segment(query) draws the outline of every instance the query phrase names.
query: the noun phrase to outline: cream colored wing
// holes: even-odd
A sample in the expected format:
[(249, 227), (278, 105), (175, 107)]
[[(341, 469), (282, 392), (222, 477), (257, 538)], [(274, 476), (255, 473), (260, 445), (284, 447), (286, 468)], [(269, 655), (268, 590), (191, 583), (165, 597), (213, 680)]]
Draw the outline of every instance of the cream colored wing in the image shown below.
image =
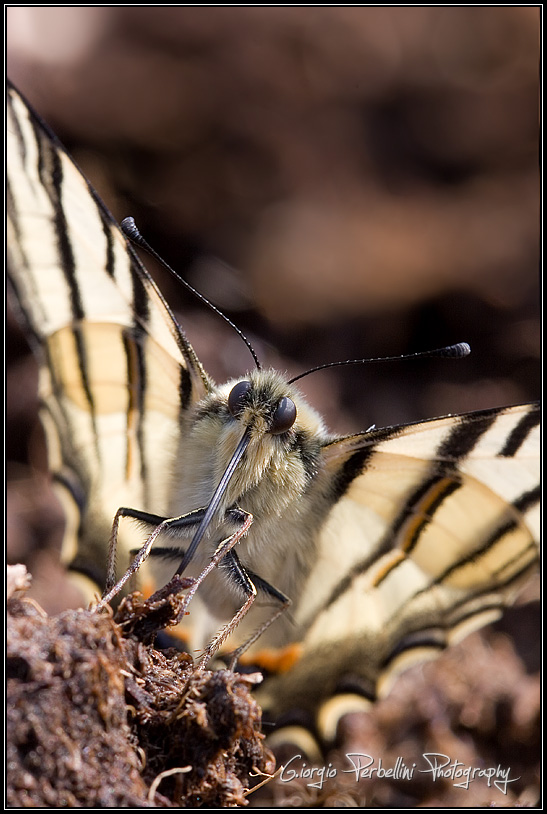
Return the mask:
[(295, 707), (313, 712), (331, 695), (353, 693), (372, 699), (387, 692), (395, 675), (414, 661), (435, 657), (446, 645), (499, 616), (503, 606), (510, 602), (538, 560), (539, 524), (539, 405), (532, 404), (438, 419), (403, 427), (396, 427), (341, 439), (325, 446), (324, 454), (330, 481), (330, 507), (326, 513), (309, 577), (293, 613), (303, 636), (301, 658), (288, 673), (271, 678), (259, 698), (276, 715)]
[[(113, 516), (121, 505), (161, 514), (167, 511), (174, 455), (182, 453), (181, 441), (187, 407), (205, 394), (212, 386), (160, 293), (106, 209), (57, 140), (12, 87), (7, 88), (8, 270), (14, 301), (40, 360), (40, 395), (51, 469), (67, 514), (64, 555), (71, 566), (104, 584), (107, 547)], [(142, 543), (142, 534), (129, 538), (137, 530), (128, 523), (121, 541), (126, 549)], [(121, 556), (120, 567), (127, 566), (127, 556)]]

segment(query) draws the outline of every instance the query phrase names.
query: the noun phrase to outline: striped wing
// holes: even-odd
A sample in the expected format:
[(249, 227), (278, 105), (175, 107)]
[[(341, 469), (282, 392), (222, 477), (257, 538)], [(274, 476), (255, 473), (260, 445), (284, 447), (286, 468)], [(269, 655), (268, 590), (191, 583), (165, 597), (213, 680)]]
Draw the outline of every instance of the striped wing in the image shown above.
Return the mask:
[[(51, 468), (67, 515), (64, 553), (67, 560), (103, 585), (107, 543), (114, 514), (121, 505), (160, 513), (167, 511), (173, 456), (181, 453), (181, 430), (188, 405), (203, 396), (210, 387), (209, 380), (155, 284), (140, 263), (101, 201), (48, 128), (34, 115), (19, 94), (9, 86), (7, 139), (8, 265), (11, 286), (41, 364), (39, 386)], [(136, 544), (127, 537), (136, 529), (126, 528), (121, 542), (128, 549)], [(78, 553), (78, 535), (81, 528), (80, 550), (87, 552), (84, 560)]]
[(276, 714), (291, 707), (313, 710), (319, 699), (354, 692), (372, 699), (387, 692), (395, 675), (413, 662), (434, 657), (442, 648), (499, 616), (504, 605), (511, 601), (538, 560), (540, 508), (539, 465), (539, 405), (533, 404), (455, 416), (340, 439), (324, 447), (326, 464), (332, 478), (331, 508), (321, 529), (315, 564), (295, 610), (296, 621), (305, 632), (300, 660), (288, 673), (273, 678), (265, 687), (261, 701)]

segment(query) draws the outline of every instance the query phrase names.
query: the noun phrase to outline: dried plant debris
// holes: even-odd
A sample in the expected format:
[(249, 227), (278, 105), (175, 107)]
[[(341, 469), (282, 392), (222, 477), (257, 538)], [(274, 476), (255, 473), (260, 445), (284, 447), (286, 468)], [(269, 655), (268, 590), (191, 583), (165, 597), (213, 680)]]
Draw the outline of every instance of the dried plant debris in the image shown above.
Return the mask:
[[(109, 615), (80, 610), (49, 617), (33, 602), (21, 596), (25, 581), (18, 575), (15, 589), (8, 601), (7, 657), (8, 783), (7, 802), (10, 807), (223, 807), (246, 805), (245, 793), (253, 772), (271, 773), (275, 766), (260, 732), (261, 712), (250, 691), (258, 676), (243, 676), (226, 671), (198, 671), (190, 657), (175, 650), (163, 653), (126, 631), (142, 626), (148, 610), (146, 603), (133, 594), (119, 611), (121, 624)], [(159, 613), (157, 600), (152, 612)]]
[[(34, 601), (23, 597), (29, 579), (21, 567), (8, 574), (8, 806), (19, 807), (227, 807), (247, 804), (245, 793), (254, 773), (274, 773), (274, 762), (260, 732), (261, 712), (250, 691), (259, 676), (198, 670), (190, 656), (174, 649), (159, 652), (152, 644), (153, 633), (178, 615), (183, 599), (168, 588), (146, 601), (137, 593), (125, 598), (114, 616), (79, 610), (48, 617)], [(389, 696), (365, 713), (346, 716), (339, 722), (335, 746), (323, 756), (308, 754), (302, 744), (287, 743), (278, 753), (279, 777), (249, 798), (251, 805), (262, 807), (524, 807), (537, 805), (539, 786), (540, 717), (538, 668), (499, 629), (474, 635), (429, 666), (415, 668), (402, 675)], [(519, 629), (535, 625), (537, 613), (533, 606), (513, 609)], [(444, 773), (429, 773), (426, 754), (450, 759)], [(465, 785), (467, 768), (478, 771)], [(488, 782), (491, 769), (498, 773)]]

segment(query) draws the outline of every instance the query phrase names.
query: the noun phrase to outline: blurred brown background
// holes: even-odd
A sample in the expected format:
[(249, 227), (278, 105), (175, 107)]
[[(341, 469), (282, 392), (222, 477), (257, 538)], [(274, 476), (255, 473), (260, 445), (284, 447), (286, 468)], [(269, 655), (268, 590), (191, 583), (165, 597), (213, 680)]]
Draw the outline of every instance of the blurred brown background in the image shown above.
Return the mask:
[[(331, 359), (401, 353), (466, 339), (472, 343), (474, 356), (463, 364), (434, 363), (435, 375), (413, 364), (349, 371), (356, 426), (422, 418), (426, 415), (530, 398), (537, 394), (539, 217), (538, 160), (538, 8), (518, 8), (36, 8), (8, 9), (8, 74), (59, 135), (118, 218), (130, 213), (160, 252), (249, 331), (258, 344), (266, 340), (295, 362), (295, 371)], [(206, 343), (201, 352), (216, 367), (217, 342)], [(243, 349), (240, 357), (226, 363), (232, 373), (250, 363)], [(355, 405), (356, 388), (367, 398)]]
[[(263, 361), (295, 374), (325, 361), (407, 353), (464, 340), (472, 344), (472, 356), (462, 361), (436, 360), (335, 369), (302, 380), (302, 389), (325, 415), (332, 431), (346, 432), (533, 399), (539, 396), (539, 7), (68, 7), (10, 7), (7, 11), (7, 74), (59, 136), (119, 220), (131, 213), (148, 240), (178, 271), (228, 313), (249, 336)], [(8, 414), (8, 557), (28, 562), (35, 577), (35, 593), (52, 611), (72, 601), (68, 588), (51, 590), (59, 573), (44, 552), (58, 543), (62, 521), (42, 485), (45, 458), (36, 421), (35, 372), (23, 338), (9, 321)], [(162, 276), (159, 281), (205, 366), (217, 380), (242, 373), (252, 364), (248, 352), (226, 326)]]

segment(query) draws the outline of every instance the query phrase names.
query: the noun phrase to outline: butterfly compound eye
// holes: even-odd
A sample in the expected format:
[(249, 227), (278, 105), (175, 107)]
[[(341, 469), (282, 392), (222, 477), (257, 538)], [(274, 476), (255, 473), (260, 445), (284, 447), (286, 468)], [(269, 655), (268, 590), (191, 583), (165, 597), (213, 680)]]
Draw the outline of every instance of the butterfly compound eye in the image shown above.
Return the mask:
[(232, 416), (237, 417), (242, 411), (245, 405), (246, 396), (251, 388), (251, 382), (247, 381), (241, 381), (232, 388), (228, 397), (228, 407)]
[(283, 433), (290, 429), (293, 425), (296, 419), (297, 411), (294, 403), (289, 397), (283, 397), (280, 401), (272, 417), (272, 423), (269, 432), (274, 435)]

